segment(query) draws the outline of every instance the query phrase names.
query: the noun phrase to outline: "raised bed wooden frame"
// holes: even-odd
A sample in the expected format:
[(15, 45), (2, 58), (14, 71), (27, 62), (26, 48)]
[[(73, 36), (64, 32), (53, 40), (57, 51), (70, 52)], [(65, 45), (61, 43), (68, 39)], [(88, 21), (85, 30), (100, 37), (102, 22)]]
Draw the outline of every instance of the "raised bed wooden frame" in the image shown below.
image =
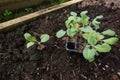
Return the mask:
[(83, 1), (81, 0), (70, 0), (72, 1), (68, 1), (68, 2), (57, 5), (44, 9), (40, 10), (30, 14), (19, 17), (5, 22), (1, 23), (0, 24), (0, 31), (2, 31), (10, 29), (13, 27), (15, 27), (19, 25), (24, 24), (24, 23), (32, 20), (44, 14), (49, 13), (56, 10), (69, 6), (73, 4), (79, 3)]

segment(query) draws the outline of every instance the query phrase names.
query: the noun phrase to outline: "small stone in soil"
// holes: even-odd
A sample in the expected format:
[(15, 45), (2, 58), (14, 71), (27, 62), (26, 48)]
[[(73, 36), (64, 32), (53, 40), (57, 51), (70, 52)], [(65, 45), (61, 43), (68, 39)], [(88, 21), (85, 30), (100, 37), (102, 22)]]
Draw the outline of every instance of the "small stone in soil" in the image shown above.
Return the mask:
[(101, 64), (102, 63), (97, 64), (100, 66)]
[(118, 72), (117, 73), (120, 77), (120, 72)]
[(102, 68), (103, 70), (107, 70), (103, 67)]
[(54, 70), (58, 68), (54, 67)]
[(82, 76), (84, 79), (88, 79), (87, 78), (85, 75), (81, 74), (81, 78)]
[(110, 66), (106, 65), (104, 66), (107, 68)]
[(38, 72), (37, 75), (40, 75)]
[(111, 69), (111, 71), (114, 71), (114, 69)]
[(49, 70), (49, 64), (47, 64), (46, 72), (47, 71)]
[(41, 69), (37, 68), (37, 71)]

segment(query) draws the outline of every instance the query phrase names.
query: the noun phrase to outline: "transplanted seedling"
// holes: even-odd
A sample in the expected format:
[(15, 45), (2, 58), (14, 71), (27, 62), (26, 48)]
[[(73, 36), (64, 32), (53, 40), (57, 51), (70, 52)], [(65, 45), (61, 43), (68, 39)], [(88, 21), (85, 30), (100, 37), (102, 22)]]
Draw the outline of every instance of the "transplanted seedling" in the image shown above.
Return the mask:
[(80, 20), (80, 17), (77, 16), (77, 13), (73, 12), (71, 12), (71, 16), (69, 17), (68, 18), (65, 23), (66, 25), (67, 30), (62, 30), (64, 29), (59, 30), (56, 34), (56, 37), (59, 38), (63, 37), (66, 33), (68, 35), (66, 36), (73, 37), (79, 32), (79, 29), (80, 25), (78, 24)]
[(25, 38), (28, 42), (26, 46), (27, 46), (27, 48), (31, 47), (32, 45), (37, 44), (39, 45), (38, 48), (40, 50), (44, 49), (46, 47), (41, 43), (44, 43), (48, 41), (50, 37), (48, 34), (42, 34), (40, 37), (40, 41), (39, 41), (33, 36), (29, 33), (25, 33), (24, 36)]
[[(83, 34), (84, 39), (87, 40), (87, 44), (84, 49), (83, 51), (83, 55), (85, 59), (86, 59), (90, 62), (94, 61), (96, 55), (97, 56), (98, 56), (100, 51), (100, 53), (110, 52), (111, 48), (111, 45), (115, 44), (118, 40), (118, 38), (114, 36), (116, 35), (115, 32), (109, 29), (105, 31), (104, 31), (101, 33), (94, 31), (88, 32)], [(106, 35), (110, 37), (108, 38), (106, 38)]]
[[(95, 30), (99, 29), (99, 24), (101, 23), (96, 20), (103, 18), (102, 17), (104, 16), (100, 15), (98, 16), (91, 22), (89, 21), (90, 17), (86, 15), (88, 12), (89, 11), (82, 11), (80, 14), (80, 16), (76, 15), (78, 14), (74, 12), (69, 13), (71, 14), (65, 22), (66, 28), (68, 29), (64, 30), (62, 29), (57, 32), (56, 35), (57, 38), (61, 38), (62, 37), (66, 34), (68, 35), (66, 36), (73, 37), (77, 34), (80, 33), (81, 36), (82, 34), (81, 33), (85, 32), (89, 32), (93, 31), (94, 28)], [(93, 28), (90, 26), (94, 25), (94, 27)], [(90, 24), (93, 23), (92, 25)]]
[(89, 11), (82, 11), (80, 14), (80, 16), (76, 15), (78, 14), (74, 12), (69, 13), (71, 14), (70, 17), (69, 16), (65, 23), (66, 24), (66, 28), (68, 29), (64, 30), (62, 29), (57, 32), (56, 35), (57, 38), (59, 38), (63, 37), (66, 33), (68, 37), (73, 37), (77, 34), (82, 36), (83, 37), (85, 42), (86, 42), (86, 45), (84, 46), (83, 53), (84, 58), (90, 62), (94, 61), (95, 57), (96, 56), (97, 56), (101, 53), (110, 52), (111, 48), (111, 45), (115, 44), (118, 40), (117, 36), (116, 38), (116, 33), (113, 31), (109, 29), (102, 32), (101, 33), (97, 31), (100, 27), (100, 21), (99, 23), (98, 19), (102, 19), (104, 17), (101, 15), (97, 16), (91, 21), (90, 22), (90, 18), (91, 17), (87, 16), (87, 12)]

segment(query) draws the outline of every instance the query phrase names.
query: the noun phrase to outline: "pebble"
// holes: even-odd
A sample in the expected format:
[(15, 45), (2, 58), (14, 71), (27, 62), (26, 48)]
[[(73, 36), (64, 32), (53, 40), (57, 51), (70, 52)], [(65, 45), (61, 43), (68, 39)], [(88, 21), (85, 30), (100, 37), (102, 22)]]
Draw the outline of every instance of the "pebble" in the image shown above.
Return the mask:
[(119, 23), (120, 21), (119, 20), (115, 21)]
[(37, 71), (41, 69), (37, 68)]
[(119, 50), (120, 52), (120, 49)]
[(117, 73), (120, 77), (120, 72), (118, 72)]
[(103, 67), (102, 68), (103, 70), (107, 70)]
[(46, 71), (50, 70), (49, 69), (49, 66), (47, 66)]
[(67, 10), (65, 10), (64, 13), (67, 13)]
[(97, 64), (100, 66), (101, 64), (102, 63)]
[(54, 67), (54, 70), (58, 68)]
[(114, 71), (114, 69), (111, 69), (111, 71)]
[(110, 66), (106, 65), (104, 66), (107, 68)]
[(40, 75), (38, 72), (37, 75)]

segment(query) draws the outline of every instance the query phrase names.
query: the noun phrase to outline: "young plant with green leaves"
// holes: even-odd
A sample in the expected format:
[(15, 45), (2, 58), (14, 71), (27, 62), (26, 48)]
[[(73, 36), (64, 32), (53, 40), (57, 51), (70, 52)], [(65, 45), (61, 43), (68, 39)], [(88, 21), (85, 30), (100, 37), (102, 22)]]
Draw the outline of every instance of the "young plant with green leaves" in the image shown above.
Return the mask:
[(116, 36), (115, 32), (109, 29), (107, 30), (106, 30), (101, 33), (94, 31), (88, 32), (83, 34), (83, 38), (87, 41), (87, 45), (85, 47), (83, 51), (83, 54), (84, 58), (90, 62), (94, 61), (96, 55), (97, 56), (98, 56), (100, 52), (101, 53), (110, 52), (111, 48), (112, 50), (111, 45), (115, 44), (118, 40), (117, 36), (116, 38), (115, 36)]
[(25, 8), (25, 11), (29, 13), (32, 12), (33, 12), (33, 8)]
[(77, 34), (82, 36), (84, 38), (85, 42), (87, 42), (85, 47), (84, 45), (83, 54), (84, 58), (90, 62), (94, 61), (96, 55), (97, 56), (100, 54), (98, 53), (102, 53), (109, 52), (111, 49), (111, 45), (115, 44), (118, 40), (117, 36), (116, 38), (116, 33), (113, 31), (109, 29), (104, 31), (100, 33), (101, 32), (97, 32), (97, 31), (100, 27), (100, 22), (98, 20), (103, 18), (103, 16), (101, 15), (97, 16), (91, 21), (90, 22), (90, 18), (91, 17), (87, 16), (88, 11), (82, 11), (80, 14), (80, 16), (76, 15), (78, 14), (74, 12), (69, 13), (71, 14), (70, 17), (69, 16), (65, 23), (67, 29), (65, 30), (62, 29), (57, 32), (56, 35), (57, 38), (59, 38), (63, 37), (66, 33), (68, 37), (73, 37)]
[(57, 38), (61, 38), (62, 37), (66, 34), (68, 35), (66, 36), (73, 37), (79, 32), (79, 27), (80, 27), (79, 23), (80, 21), (80, 17), (77, 16), (77, 13), (73, 12), (69, 13), (71, 14), (70, 18), (69, 16), (65, 23), (67, 30), (62, 30), (64, 29), (59, 30), (56, 34)]
[(24, 36), (25, 38), (28, 42), (26, 46), (27, 46), (27, 48), (31, 47), (32, 45), (37, 44), (41, 47), (41, 51), (42, 49), (43, 48), (44, 48), (42, 44), (43, 43), (47, 42), (49, 40), (50, 36), (47, 34), (42, 34), (40, 37), (40, 41), (39, 41), (33, 36), (29, 33), (25, 33)]
[[(65, 22), (66, 28), (68, 29), (64, 30), (62, 29), (57, 32), (56, 35), (57, 38), (61, 38), (62, 37), (66, 34), (68, 35), (66, 36), (73, 37), (78, 33), (80, 33), (82, 35), (81, 33), (86, 32), (94, 31), (92, 30), (95, 29), (96, 31), (99, 27), (100, 22), (97, 21), (97, 20), (102, 18), (103, 16), (102, 15), (98, 16), (91, 22), (90, 23), (90, 18), (91, 17), (87, 16), (88, 11), (82, 11), (80, 14), (80, 16), (76, 15), (78, 14), (74, 12), (71, 12), (69, 17), (68, 18)], [(91, 26), (94, 25), (93, 29), (92, 27)], [(91, 24), (92, 22), (92, 25)]]
[(9, 10), (5, 10), (2, 14), (2, 19), (4, 20), (8, 20), (12, 18), (13, 18), (13, 12)]

